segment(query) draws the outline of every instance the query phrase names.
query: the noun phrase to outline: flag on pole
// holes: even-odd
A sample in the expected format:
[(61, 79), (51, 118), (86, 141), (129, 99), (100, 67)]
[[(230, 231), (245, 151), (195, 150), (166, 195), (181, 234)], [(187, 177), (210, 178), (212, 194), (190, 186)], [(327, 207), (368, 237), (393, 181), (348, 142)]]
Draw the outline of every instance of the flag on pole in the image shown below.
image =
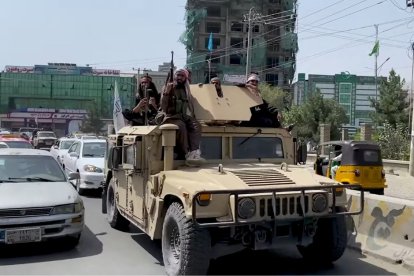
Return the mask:
[(375, 43), (375, 44), (370, 54), (368, 55), (371, 56), (374, 54), (377, 56), (379, 55), (379, 41), (378, 39)]
[(213, 49), (213, 36), (212, 32), (211, 32), (209, 37), (207, 49), (211, 52)]
[(115, 132), (118, 133), (118, 132), (121, 128), (125, 127), (125, 123), (122, 111), (121, 103), (119, 95), (117, 81), (115, 81), (114, 97), (113, 114), (113, 120)]

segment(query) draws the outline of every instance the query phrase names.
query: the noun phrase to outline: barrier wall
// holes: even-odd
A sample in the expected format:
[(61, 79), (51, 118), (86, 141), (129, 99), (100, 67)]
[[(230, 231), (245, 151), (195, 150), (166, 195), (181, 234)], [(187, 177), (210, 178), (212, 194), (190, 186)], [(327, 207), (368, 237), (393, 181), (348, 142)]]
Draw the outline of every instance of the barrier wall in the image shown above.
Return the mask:
[[(348, 218), (348, 229), (350, 230), (348, 238), (348, 246), (356, 249), (368, 254), (383, 258), (396, 263), (401, 263), (410, 268), (414, 268), (414, 201), (365, 193), (365, 202), (364, 211), (361, 215), (353, 216)], [(359, 209), (359, 200), (360, 192), (348, 190), (348, 206), (350, 210), (355, 211)]]

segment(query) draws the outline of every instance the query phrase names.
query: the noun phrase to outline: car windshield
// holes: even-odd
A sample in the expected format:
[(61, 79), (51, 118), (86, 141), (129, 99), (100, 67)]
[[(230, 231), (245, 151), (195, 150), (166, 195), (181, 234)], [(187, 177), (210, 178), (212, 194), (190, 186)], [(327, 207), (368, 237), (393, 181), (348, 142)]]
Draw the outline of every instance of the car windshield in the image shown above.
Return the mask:
[(29, 182), (34, 181), (39, 182), (62, 182), (66, 181), (64, 174), (56, 160), (52, 156), (30, 155), (0, 155), (0, 183), (5, 182)]
[(281, 139), (276, 137), (233, 137), (232, 148), (233, 146), (233, 159), (251, 159), (274, 158), (284, 158), (283, 148)]
[(31, 144), (27, 142), (21, 141), (6, 141), (8, 142), (3, 142), (10, 148), (29, 148), (29, 149), (33, 148)]
[(56, 137), (54, 133), (52, 132), (39, 132), (38, 135), (38, 137), (54, 137), (54, 138)]
[(102, 142), (87, 142), (89, 143), (84, 143), (83, 148), (83, 152), (82, 156), (85, 157), (104, 157), (106, 148), (106, 143)]
[(69, 148), (73, 143), (76, 140), (63, 140), (65, 141), (61, 141), (60, 144), (60, 149), (69, 149)]

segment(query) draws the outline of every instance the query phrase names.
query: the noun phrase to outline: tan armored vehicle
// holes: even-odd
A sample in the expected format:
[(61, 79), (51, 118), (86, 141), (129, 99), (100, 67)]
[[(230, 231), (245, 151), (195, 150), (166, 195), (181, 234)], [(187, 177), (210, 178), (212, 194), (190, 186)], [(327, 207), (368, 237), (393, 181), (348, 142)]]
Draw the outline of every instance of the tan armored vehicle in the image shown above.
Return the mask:
[(233, 86), (222, 86), (223, 96), (218, 95), (213, 85), (191, 86), (192, 93), (195, 100), (196, 116), (203, 123), (201, 149), (205, 162), (201, 167), (188, 167), (183, 160), (175, 160), (175, 125), (125, 127), (116, 135), (111, 135), (108, 152), (106, 180), (103, 196), (103, 212), (107, 212), (108, 221), (112, 227), (120, 229), (131, 223), (138, 227), (152, 239), (161, 239), (165, 270), (169, 275), (186, 274), (205, 274), (212, 259), (248, 248), (254, 250), (282, 248), (289, 244), (298, 248), (303, 257), (325, 262), (332, 262), (341, 257), (347, 245), (347, 232), (344, 216), (361, 212), (349, 213), (346, 208), (346, 188), (351, 185), (343, 185), (325, 177), (314, 174), (311, 169), (296, 165), (297, 151), (296, 139), (284, 128), (260, 128), (244, 127), (228, 124), (237, 121), (248, 121), (251, 115), (249, 108), (261, 103), (261, 99), (257, 99), (244, 88)]

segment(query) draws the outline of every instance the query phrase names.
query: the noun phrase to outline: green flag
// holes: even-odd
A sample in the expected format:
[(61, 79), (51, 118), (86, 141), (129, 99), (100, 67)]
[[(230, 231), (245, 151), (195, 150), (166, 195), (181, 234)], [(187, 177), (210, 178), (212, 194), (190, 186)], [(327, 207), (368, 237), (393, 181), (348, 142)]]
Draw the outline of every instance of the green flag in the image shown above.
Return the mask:
[(375, 43), (375, 44), (370, 54), (368, 55), (370, 56), (374, 55), (372, 54), (379, 55), (379, 43), (378, 39)]

